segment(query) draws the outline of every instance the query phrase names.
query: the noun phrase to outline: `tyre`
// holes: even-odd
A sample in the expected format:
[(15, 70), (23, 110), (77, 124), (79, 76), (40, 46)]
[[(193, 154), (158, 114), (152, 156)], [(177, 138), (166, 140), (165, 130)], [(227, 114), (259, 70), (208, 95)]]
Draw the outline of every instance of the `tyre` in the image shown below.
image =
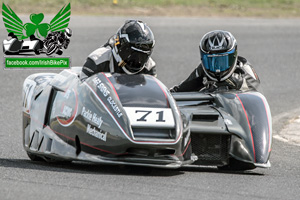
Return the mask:
[(48, 56), (56, 52), (58, 48), (56, 44), (52, 43), (51, 43), (47, 46), (47, 50), (46, 55), (48, 55)]
[(59, 55), (62, 55), (63, 53), (63, 51), (62, 50), (58, 50), (56, 53)]
[(257, 168), (254, 165), (254, 164), (244, 162), (237, 160), (233, 158), (230, 158), (229, 163), (228, 165), (220, 166), (218, 166), (219, 171), (220, 170), (229, 171), (240, 171), (251, 170)]
[(33, 161), (44, 161), (44, 159), (40, 157), (29, 152), (27, 152), (28, 157)]
[(73, 162), (70, 160), (63, 160), (50, 157), (44, 156), (43, 159), (45, 161), (48, 163), (61, 164), (69, 164)]
[(35, 49), (34, 51), (36, 55), (39, 55), (40, 54), (40, 50), (39, 49)]

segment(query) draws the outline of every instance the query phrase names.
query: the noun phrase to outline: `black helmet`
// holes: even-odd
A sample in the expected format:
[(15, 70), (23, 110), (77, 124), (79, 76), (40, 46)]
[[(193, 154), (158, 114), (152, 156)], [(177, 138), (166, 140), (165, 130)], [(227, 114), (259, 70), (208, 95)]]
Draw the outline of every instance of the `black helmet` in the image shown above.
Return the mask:
[(113, 50), (113, 54), (120, 67), (128, 74), (135, 74), (141, 71), (144, 67), (144, 65), (148, 60), (152, 52), (155, 43), (154, 36), (150, 28), (146, 24), (141, 21), (135, 20), (128, 20), (118, 31), (115, 37), (115, 42)]
[(220, 30), (217, 30), (206, 33), (200, 41), (200, 54), (204, 71), (209, 78), (215, 81), (223, 81), (230, 77), (235, 69), (237, 60), (237, 44), (236, 40), (233, 35), (229, 32)]

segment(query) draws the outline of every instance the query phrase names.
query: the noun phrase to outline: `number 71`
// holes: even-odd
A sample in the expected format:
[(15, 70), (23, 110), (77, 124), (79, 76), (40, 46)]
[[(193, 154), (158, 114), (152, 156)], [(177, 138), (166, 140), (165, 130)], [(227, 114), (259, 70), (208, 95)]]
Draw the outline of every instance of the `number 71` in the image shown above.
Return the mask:
[[(139, 121), (145, 121), (146, 123), (147, 119), (146, 119), (149, 114), (153, 112), (152, 111), (140, 110), (136, 110), (135, 113), (137, 113), (141, 112), (146, 113), (140, 118), (136, 120)], [(157, 116), (158, 114), (158, 120), (157, 118), (156, 122), (165, 122), (164, 118), (163, 120), (163, 116), (164, 112), (162, 111), (156, 112)]]

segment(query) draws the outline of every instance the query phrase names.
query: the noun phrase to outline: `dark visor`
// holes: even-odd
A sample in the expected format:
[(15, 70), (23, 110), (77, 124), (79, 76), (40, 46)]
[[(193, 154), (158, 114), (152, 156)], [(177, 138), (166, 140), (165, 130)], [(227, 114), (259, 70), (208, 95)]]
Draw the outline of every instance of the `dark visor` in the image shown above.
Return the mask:
[(222, 72), (227, 70), (235, 64), (234, 61), (236, 60), (234, 59), (235, 53), (235, 49), (232, 50), (232, 51), (224, 53), (216, 54), (207, 54), (202, 52), (202, 62), (204, 67), (211, 72), (218, 72), (216, 73)]
[(149, 55), (150, 57), (152, 51), (145, 51), (132, 46), (128, 44), (129, 45), (125, 45), (119, 50), (119, 54), (126, 64), (126, 66), (125, 66), (129, 71), (134, 73), (135, 72), (139, 71), (142, 68), (149, 58)]

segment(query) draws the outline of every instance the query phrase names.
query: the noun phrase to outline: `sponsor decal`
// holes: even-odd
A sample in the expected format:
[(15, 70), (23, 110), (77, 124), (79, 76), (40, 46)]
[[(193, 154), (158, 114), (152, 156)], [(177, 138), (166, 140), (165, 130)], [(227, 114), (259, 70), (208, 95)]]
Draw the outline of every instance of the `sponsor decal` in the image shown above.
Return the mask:
[(68, 106), (64, 106), (63, 109), (62, 113), (65, 117), (69, 118), (73, 115), (72, 114), (73, 109), (72, 108)]
[[(57, 102), (53, 105), (53, 109), (56, 109), (56, 105), (60, 109), (59, 113), (60, 113), (57, 117), (58, 122), (63, 126), (65, 126), (66, 127), (71, 125), (74, 121), (76, 117), (78, 109), (78, 98), (76, 93), (74, 89), (70, 90), (69, 88), (63, 95), (60, 101), (62, 102)], [(59, 99), (59, 97), (56, 98)]]
[(81, 115), (86, 119), (90, 121), (91, 121), (93, 115), (91, 111), (90, 110), (85, 108), (86, 107), (83, 107)]
[(107, 136), (107, 132), (105, 132), (102, 130), (97, 130), (96, 127), (91, 128), (93, 127), (89, 124), (87, 126), (86, 132), (90, 135), (95, 137), (101, 140), (106, 141)]
[(100, 128), (103, 122), (102, 117), (98, 117), (96, 113), (93, 114), (92, 122), (98, 125), (98, 128)]
[(81, 114), (84, 118), (93, 123), (96, 124), (99, 129), (100, 129), (103, 122), (102, 117), (97, 115), (96, 113), (91, 113), (93, 112), (85, 107), (83, 107)]
[(110, 91), (108, 91), (108, 90), (104, 83), (97, 77), (96, 76), (93, 80), (94, 83), (99, 90), (103, 95), (104, 97), (108, 97), (106, 99), (109, 104), (110, 105), (112, 109), (119, 118), (123, 115), (123, 114), (120, 109), (117, 105), (113, 98), (110, 96), (108, 95), (110, 95)]
[(105, 97), (107, 97), (110, 93), (104, 83), (102, 83), (102, 81), (97, 77), (96, 76), (93, 80), (93, 82), (94, 82), (96, 86), (103, 95)]
[(113, 110), (114, 110), (116, 114), (119, 118), (123, 115), (121, 111), (117, 105), (116, 106), (116, 102), (112, 99), (113, 98), (109, 96), (107, 99), (107, 100), (111, 106)]

